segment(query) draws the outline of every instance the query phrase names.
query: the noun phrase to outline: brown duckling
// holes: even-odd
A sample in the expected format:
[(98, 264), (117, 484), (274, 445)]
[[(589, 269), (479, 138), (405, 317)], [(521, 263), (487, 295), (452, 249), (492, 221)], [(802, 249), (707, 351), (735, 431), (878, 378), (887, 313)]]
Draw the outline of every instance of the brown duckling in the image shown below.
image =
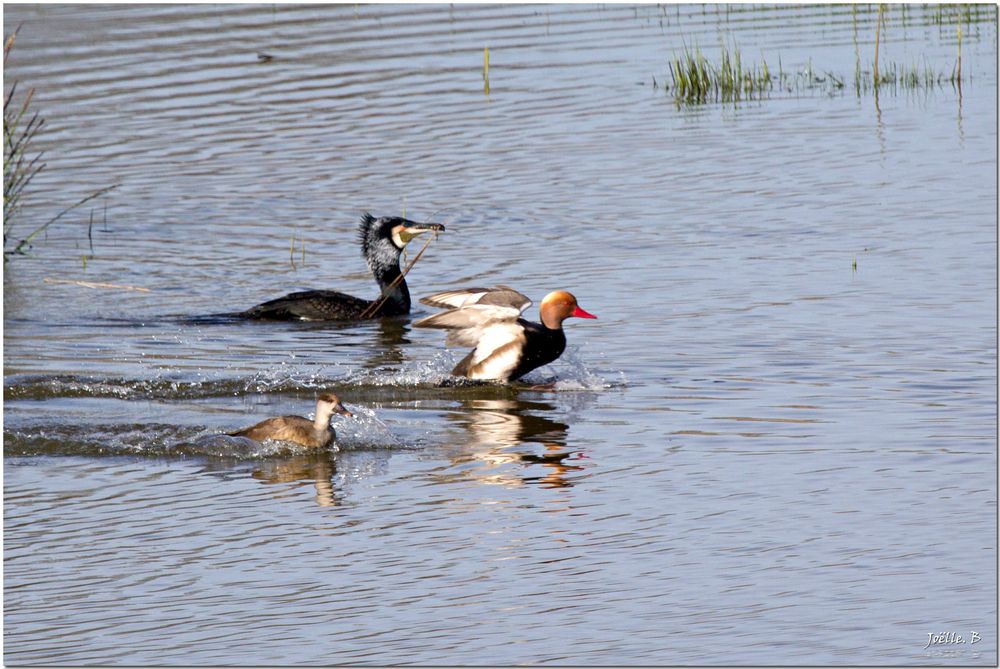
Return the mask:
[(320, 396), (316, 404), (315, 421), (299, 416), (285, 416), (269, 418), (241, 431), (228, 433), (228, 435), (248, 438), (259, 442), (270, 440), (293, 442), (311, 448), (324, 448), (335, 439), (335, 432), (329, 422), (334, 413), (349, 417), (354, 415), (343, 406), (336, 394), (328, 393)]

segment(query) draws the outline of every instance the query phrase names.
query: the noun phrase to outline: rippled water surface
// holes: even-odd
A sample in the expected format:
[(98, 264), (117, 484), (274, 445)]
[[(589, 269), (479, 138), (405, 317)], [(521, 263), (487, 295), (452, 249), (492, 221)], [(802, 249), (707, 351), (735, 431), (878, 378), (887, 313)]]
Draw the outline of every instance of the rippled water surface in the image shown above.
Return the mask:
[[(997, 25), (995, 8), (888, 7), (881, 36), (881, 68), (916, 68), (939, 83), (869, 89), (878, 14), (869, 6), (182, 6), (6, 6), (4, 34), (22, 26), (5, 69), (5, 86), (34, 87), (46, 162), (10, 232), (13, 240), (98, 188), (119, 187), (59, 220), (4, 271), (4, 663), (9, 664), (996, 664)], [(511, 284), (537, 301), (553, 288), (570, 289), (598, 321), (569, 320), (567, 354), (514, 388), (440, 386), (463, 352), (445, 349), (440, 331), (412, 329), (410, 318), (351, 325), (228, 322), (194, 317), (245, 308), (296, 289), (328, 287), (372, 298), (377, 290), (358, 252), (355, 228), (364, 210), (447, 224), (407, 278), (415, 296), (467, 285)], [(723, 45), (782, 81), (760, 98), (677, 103), (666, 62), (697, 46), (715, 64)], [(313, 454), (215, 437), (272, 415), (309, 414), (320, 391), (336, 390), (357, 416), (335, 419), (340, 449)], [(965, 643), (928, 644), (929, 634), (961, 633)], [(961, 27), (962, 84), (952, 85)], [(489, 92), (484, 91), (483, 59), (489, 47)]]

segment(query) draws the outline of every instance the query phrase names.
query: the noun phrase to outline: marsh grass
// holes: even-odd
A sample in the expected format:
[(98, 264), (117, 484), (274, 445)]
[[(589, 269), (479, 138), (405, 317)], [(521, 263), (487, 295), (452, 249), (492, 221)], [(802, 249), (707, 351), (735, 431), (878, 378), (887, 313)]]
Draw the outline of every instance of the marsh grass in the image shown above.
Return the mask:
[(855, 77), (855, 90), (859, 95), (882, 88), (914, 90), (919, 89), (931, 89), (937, 87), (943, 87), (947, 84), (960, 86), (960, 78), (956, 69), (951, 74), (936, 70), (925, 62), (918, 64), (914, 63), (909, 65), (891, 62), (877, 71), (873, 68), (871, 72), (861, 70), (860, 64), (856, 64)]
[(684, 52), (669, 63), (671, 84), (665, 87), (673, 92), (678, 100), (689, 103), (703, 103), (709, 101), (738, 101), (745, 98), (759, 97), (771, 89), (773, 82), (766, 60), (760, 66), (744, 67), (740, 49), (722, 46), (720, 65), (712, 64), (696, 47), (693, 51), (685, 47)]
[(991, 3), (977, 4), (938, 4), (930, 5), (931, 11), (929, 18), (929, 24), (941, 26), (955, 24), (959, 25), (964, 24), (968, 26), (974, 25), (979, 23), (996, 21), (996, 5)]
[[(677, 104), (696, 104), (761, 99), (776, 95), (798, 95), (818, 92), (833, 96), (850, 87), (851, 77), (818, 67), (814, 69), (811, 57), (797, 72), (787, 72), (778, 58), (778, 73), (771, 71), (762, 54), (759, 64), (747, 62), (736, 45), (722, 44), (718, 61), (712, 63), (698, 47), (690, 48), (685, 45), (681, 53), (668, 60), (669, 76), (662, 88), (672, 94)], [(893, 27), (901, 25), (905, 28), (913, 19), (907, 5), (882, 4), (870, 7), (873, 48), (872, 59), (864, 65), (856, 47), (853, 86), (855, 95), (878, 94), (881, 89), (900, 90), (928, 90), (949, 85), (959, 91), (968, 74), (963, 74), (962, 51), (964, 32), (977, 31), (980, 23), (996, 21), (997, 7), (986, 5), (944, 5), (924, 6), (924, 25), (955, 26), (957, 53), (951, 71), (935, 69), (924, 57), (908, 64), (887, 60), (883, 53), (889, 44)], [(851, 14), (855, 23), (855, 44), (857, 48), (857, 8)], [(654, 76), (653, 88), (660, 88)]]
[[(43, 153), (33, 150), (32, 144), (44, 124), (44, 120), (37, 111), (32, 113), (29, 108), (36, 89), (31, 88), (18, 103), (18, 83), (16, 79), (4, 98), (3, 142), (4, 146), (4, 199), (3, 206), (4, 262), (12, 255), (26, 253), (33, 240), (64, 216), (82, 205), (115, 189), (117, 185), (106, 187), (84, 197), (33, 229), (21, 239), (15, 241), (13, 237), (13, 226), (20, 212), (23, 200), (33, 179), (44, 169)], [(5, 71), (8, 58), (20, 29), (19, 27), (4, 40), (3, 60)], [(8, 250), (8, 241), (13, 245)]]
[[(805, 67), (796, 73), (785, 72), (780, 60), (778, 73), (773, 73), (763, 57), (760, 64), (746, 65), (738, 48), (723, 47), (718, 65), (708, 60), (700, 50), (685, 49), (681, 55), (668, 62), (670, 78), (664, 89), (672, 93), (678, 104), (702, 104), (712, 102), (738, 102), (742, 100), (762, 99), (777, 93), (791, 95), (820, 91), (832, 95), (848, 87), (849, 77), (826, 70), (815, 70), (810, 59)], [(877, 59), (868, 69), (863, 69), (860, 59), (856, 60), (853, 76), (854, 93), (859, 96), (884, 88), (899, 89), (929, 89), (948, 85), (961, 87), (961, 45), (959, 39), (959, 56), (951, 73), (934, 69), (925, 59), (919, 63), (905, 64)]]

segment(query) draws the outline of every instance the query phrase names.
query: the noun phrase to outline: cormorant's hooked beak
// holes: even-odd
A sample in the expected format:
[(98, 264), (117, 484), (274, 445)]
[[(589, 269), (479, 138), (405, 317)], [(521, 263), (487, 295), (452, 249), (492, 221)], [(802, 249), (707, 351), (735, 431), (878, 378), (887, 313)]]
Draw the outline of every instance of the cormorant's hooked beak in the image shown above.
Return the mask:
[(398, 248), (402, 249), (410, 241), (415, 237), (425, 232), (434, 232), (435, 234), (445, 231), (444, 225), (435, 223), (420, 223), (409, 221), (404, 221), (406, 222), (396, 226), (392, 230), (392, 235), (393, 241)]

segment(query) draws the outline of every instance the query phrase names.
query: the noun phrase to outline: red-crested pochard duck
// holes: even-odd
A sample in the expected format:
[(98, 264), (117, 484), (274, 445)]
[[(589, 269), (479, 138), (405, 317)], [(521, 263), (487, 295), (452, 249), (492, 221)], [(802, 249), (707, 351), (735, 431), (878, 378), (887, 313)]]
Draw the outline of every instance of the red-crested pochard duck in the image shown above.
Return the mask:
[[(400, 256), (407, 243), (418, 235), (430, 231), (436, 233), (445, 231), (444, 225), (432, 223), (419, 223), (397, 217), (374, 217), (366, 212), (362, 218), (359, 230), (362, 253), (381, 290), (381, 296), (375, 300), (366, 300), (333, 290), (312, 290), (293, 293), (261, 304), (240, 313), (240, 317), (256, 319), (320, 321), (357, 320), (409, 314), (411, 305), (408, 288), (399, 268)], [(373, 308), (374, 302), (382, 302), (378, 308)]]
[(335, 432), (329, 422), (334, 413), (349, 417), (354, 415), (343, 406), (336, 394), (328, 393), (320, 396), (316, 404), (315, 420), (311, 421), (301, 416), (286, 416), (270, 418), (260, 422), (251, 427), (236, 432), (226, 433), (230, 436), (244, 437), (260, 442), (270, 440), (291, 442), (315, 449), (326, 447), (335, 439)]
[(567, 342), (561, 324), (568, 317), (598, 318), (579, 307), (575, 297), (567, 291), (559, 290), (550, 293), (543, 299), (539, 308), (541, 324), (522, 319), (521, 314), (532, 302), (526, 296), (507, 286), (499, 285), (493, 288), (471, 288), (443, 292), (420, 299), (420, 303), (448, 310), (413, 322), (414, 327), (448, 329), (447, 345), (471, 346), (475, 348), (451, 371), (452, 375), (479, 380), (513, 381), (533, 370), (557, 359), (564, 351)]

